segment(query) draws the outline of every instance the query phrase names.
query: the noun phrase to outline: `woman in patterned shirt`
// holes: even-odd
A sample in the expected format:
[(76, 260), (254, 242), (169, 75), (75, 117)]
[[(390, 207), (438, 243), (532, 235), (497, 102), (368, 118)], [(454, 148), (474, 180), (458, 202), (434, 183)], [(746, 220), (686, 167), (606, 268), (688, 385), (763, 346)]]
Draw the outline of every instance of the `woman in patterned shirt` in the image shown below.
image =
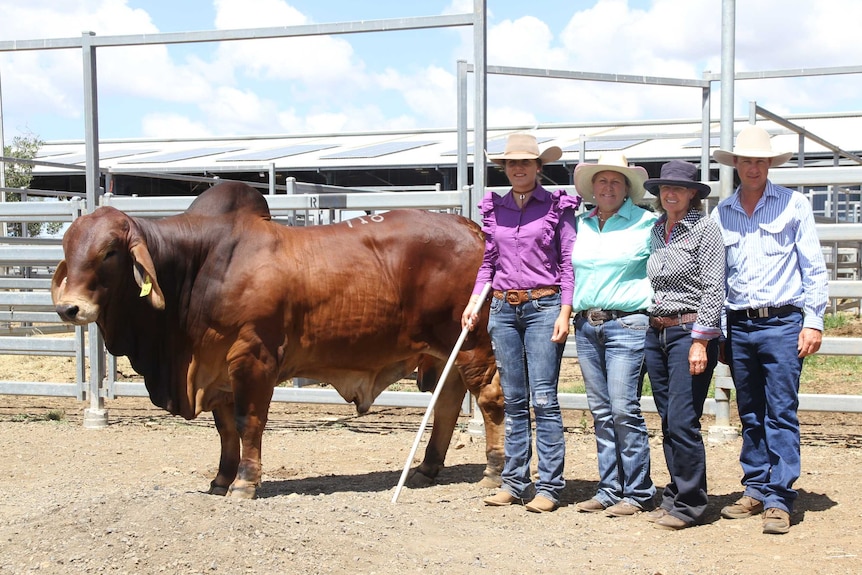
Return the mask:
[(717, 358), (721, 311), (724, 301), (725, 250), (717, 223), (701, 211), (701, 200), (710, 194), (709, 186), (696, 180), (697, 166), (684, 161), (672, 160), (662, 166), (660, 178), (646, 180), (644, 188), (657, 197), (656, 209), (663, 214), (652, 228), (651, 249), (647, 270), (654, 292), (654, 301), (650, 308), (650, 328), (646, 335), (645, 360), (657, 409), (661, 417), (663, 436), (663, 449), (670, 477), (664, 489), (660, 506), (646, 516), (659, 528), (678, 531), (701, 522), (707, 506), (706, 466), (700, 419)]

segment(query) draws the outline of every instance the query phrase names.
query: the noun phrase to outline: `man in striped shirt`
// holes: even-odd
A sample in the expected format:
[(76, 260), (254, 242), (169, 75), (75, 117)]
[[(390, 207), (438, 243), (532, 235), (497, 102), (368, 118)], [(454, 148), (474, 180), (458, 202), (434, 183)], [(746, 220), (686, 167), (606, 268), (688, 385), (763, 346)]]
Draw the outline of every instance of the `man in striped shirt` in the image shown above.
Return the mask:
[(720, 203), (712, 215), (719, 224), (726, 251), (726, 292), (727, 343), (725, 353), (737, 392), (737, 404), (742, 427), (742, 444), (740, 460), (743, 471), (744, 494), (737, 502), (722, 509), (722, 517), (739, 520), (763, 512), (763, 533), (778, 534), (789, 532), (793, 503), (798, 494), (791, 487), (800, 474), (800, 442), (797, 412), (800, 376), (804, 357), (817, 352), (821, 345), (824, 314), (827, 302), (827, 274), (810, 204), (803, 194), (772, 183), (768, 178), (768, 170), (789, 160), (792, 153), (774, 153), (767, 131), (752, 125), (739, 132), (733, 151), (717, 150), (713, 156), (718, 163), (735, 167), (741, 183), (734, 194)]

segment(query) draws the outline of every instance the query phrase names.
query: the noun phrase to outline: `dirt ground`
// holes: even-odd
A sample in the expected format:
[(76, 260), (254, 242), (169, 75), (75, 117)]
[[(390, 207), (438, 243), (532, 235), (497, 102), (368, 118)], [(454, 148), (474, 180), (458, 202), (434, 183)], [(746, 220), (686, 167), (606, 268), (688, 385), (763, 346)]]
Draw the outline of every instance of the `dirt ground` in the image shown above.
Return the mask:
[[(263, 483), (254, 501), (237, 501), (205, 494), (218, 465), (218, 437), (209, 413), (190, 423), (169, 415), (139, 397), (107, 401), (109, 427), (97, 431), (82, 427), (84, 404), (73, 399), (8, 396), (0, 397), (0, 444), (3, 456), (0, 484), (0, 573), (246, 574), (250, 573), (365, 574), (553, 574), (584, 573), (656, 575), (697, 574), (862, 573), (862, 492), (857, 474), (862, 467), (862, 415), (801, 413), (803, 473), (796, 486), (800, 494), (789, 535), (762, 535), (759, 518), (731, 521), (718, 518), (720, 508), (740, 497), (739, 440), (707, 446), (710, 509), (707, 524), (678, 532), (658, 531), (641, 516), (617, 519), (575, 512), (574, 503), (593, 496), (597, 479), (595, 445), (588, 413), (566, 410), (566, 485), (560, 510), (550, 514), (527, 513), (523, 507), (487, 508), (481, 498), (493, 492), (476, 486), (484, 467), (484, 439), (467, 433), (468, 416), (462, 417), (437, 484), (423, 489), (403, 489), (396, 504), (391, 500), (423, 415), (422, 410), (375, 407), (361, 418), (348, 406), (274, 403), (263, 446)], [(0, 357), (0, 378), (55, 382), (74, 375), (67, 359)], [(660, 488), (667, 480), (656, 415), (647, 414), (653, 450), (652, 478)]]

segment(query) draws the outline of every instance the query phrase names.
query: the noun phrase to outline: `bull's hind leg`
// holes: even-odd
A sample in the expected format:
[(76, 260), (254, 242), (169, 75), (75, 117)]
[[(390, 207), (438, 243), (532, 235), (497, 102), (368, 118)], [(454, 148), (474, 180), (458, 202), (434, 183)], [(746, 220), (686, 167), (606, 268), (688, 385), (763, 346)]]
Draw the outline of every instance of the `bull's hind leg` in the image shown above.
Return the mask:
[[(466, 388), (457, 369), (453, 368), (448, 375), (435, 405), (431, 436), (426, 449), (424, 459), (418, 467), (412, 470), (407, 483), (411, 487), (422, 487), (432, 484), (439, 472), (443, 468), (446, 454), (460, 413), (461, 403), (466, 392)], [(422, 379), (420, 386), (430, 387), (432, 391), (446, 362), (435, 362), (431, 365), (428, 357), (423, 367)]]
[(227, 494), (230, 486), (236, 478), (240, 457), (240, 448), (239, 435), (235, 426), (233, 405), (225, 403), (219, 405), (213, 409), (214, 420), (220, 437), (221, 450), (218, 473), (210, 485), (209, 493), (223, 496)]
[(490, 487), (499, 487), (501, 483), (501, 475), (504, 463), (504, 405), (502, 391), (499, 381), (499, 374), (495, 368), (489, 382), (471, 391), (476, 399), (478, 407), (482, 414), (485, 428), (487, 465), (480, 485)]

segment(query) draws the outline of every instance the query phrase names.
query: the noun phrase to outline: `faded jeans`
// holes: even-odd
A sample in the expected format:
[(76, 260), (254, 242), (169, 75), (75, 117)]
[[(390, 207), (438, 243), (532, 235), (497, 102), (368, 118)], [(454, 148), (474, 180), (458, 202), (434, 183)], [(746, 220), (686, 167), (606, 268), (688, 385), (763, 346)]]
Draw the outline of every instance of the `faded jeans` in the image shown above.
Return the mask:
[(503, 489), (518, 498), (526, 498), (532, 483), (530, 472), (532, 449), (530, 403), (535, 417), (536, 447), (538, 459), (538, 478), (534, 492), (558, 504), (565, 484), (563, 477), (565, 446), (561, 409), (558, 400), (558, 381), (564, 344), (551, 342), (555, 321), (561, 309), (561, 297), (559, 293), (514, 306), (502, 300), (492, 298), (488, 328), (492, 341), (504, 397), (505, 431), (504, 451), (505, 461), (502, 476)]
[(594, 422), (599, 473), (599, 483), (595, 499), (607, 507), (624, 501), (648, 511), (654, 508), (655, 487), (650, 476), (650, 450), (646, 426), (640, 405), (641, 371), (643, 367), (645, 337), (648, 326), (648, 316), (644, 314), (633, 314), (592, 326), (585, 318), (578, 317), (576, 321), (576, 341), (579, 364), (585, 381), (587, 398)]

